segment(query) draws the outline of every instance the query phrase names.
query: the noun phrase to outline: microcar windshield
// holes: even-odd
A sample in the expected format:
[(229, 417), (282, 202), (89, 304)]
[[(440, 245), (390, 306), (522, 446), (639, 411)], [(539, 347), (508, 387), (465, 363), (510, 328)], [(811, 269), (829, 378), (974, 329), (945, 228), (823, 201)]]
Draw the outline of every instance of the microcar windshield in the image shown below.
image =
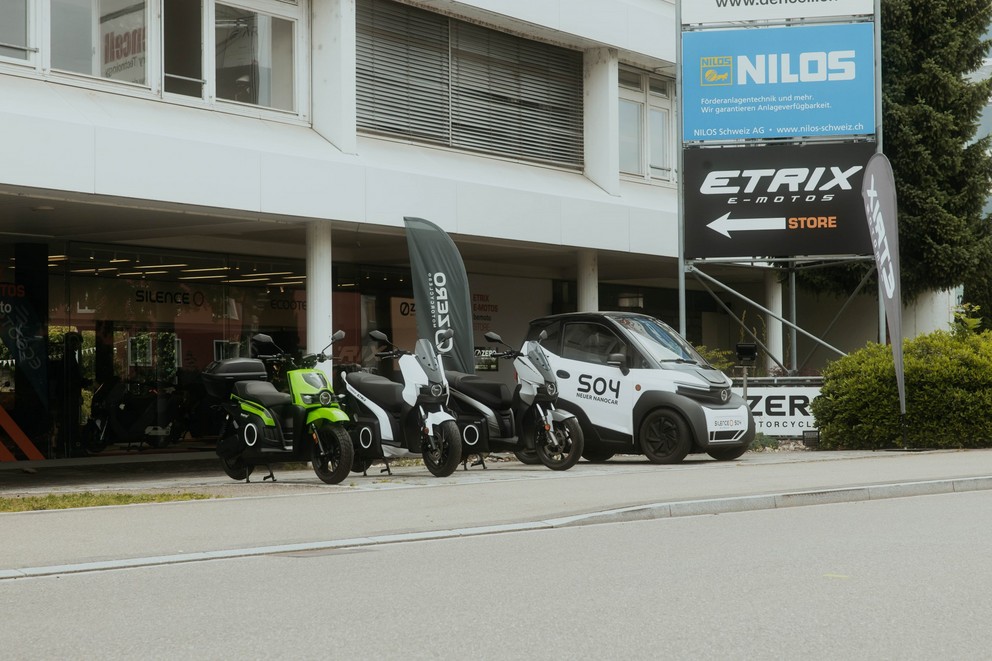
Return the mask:
[(608, 315), (612, 320), (627, 330), (643, 352), (660, 362), (690, 363), (707, 366), (705, 359), (671, 327), (657, 319), (643, 315)]

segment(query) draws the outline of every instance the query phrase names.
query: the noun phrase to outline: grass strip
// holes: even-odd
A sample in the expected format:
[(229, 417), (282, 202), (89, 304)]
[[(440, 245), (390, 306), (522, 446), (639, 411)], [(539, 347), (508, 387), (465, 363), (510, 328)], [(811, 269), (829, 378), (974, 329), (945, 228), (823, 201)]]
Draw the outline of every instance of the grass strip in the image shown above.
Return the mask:
[(154, 503), (208, 499), (218, 497), (213, 495), (193, 493), (164, 493), (156, 494), (102, 493), (83, 492), (67, 494), (49, 494), (44, 496), (0, 497), (0, 512), (17, 512), (64, 509), (146, 503)]

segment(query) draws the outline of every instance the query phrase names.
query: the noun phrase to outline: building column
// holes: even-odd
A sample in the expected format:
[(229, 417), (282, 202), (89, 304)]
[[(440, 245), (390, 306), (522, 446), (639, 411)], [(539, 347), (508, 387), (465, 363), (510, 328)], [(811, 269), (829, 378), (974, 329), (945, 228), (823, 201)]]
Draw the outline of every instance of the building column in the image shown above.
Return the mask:
[(577, 306), (579, 312), (599, 311), (598, 285), (598, 252), (593, 249), (583, 249), (578, 252), (577, 283)]
[(596, 48), (584, 51), (584, 150), (585, 176), (609, 194), (619, 196), (619, 118), (618, 95), (618, 53), (616, 49)]
[(356, 76), (356, 0), (314, 0), (312, 4), (311, 41), (311, 62), (312, 126), (315, 131), (343, 152), (351, 154), (357, 153)]
[(767, 310), (775, 315), (765, 314), (765, 322), (766, 332), (765, 345), (771, 355), (766, 356), (766, 369), (771, 370), (777, 368), (778, 364), (773, 360), (773, 356), (784, 362), (783, 325), (781, 319), (783, 312), (783, 286), (779, 279), (779, 274), (775, 269), (770, 269), (765, 272), (764, 278), (765, 290), (765, 306)]
[[(307, 278), (306, 293), (307, 353), (316, 353), (325, 348), (330, 341), (334, 331), (332, 315), (332, 295), (333, 289), (332, 266), (332, 227), (329, 221), (315, 220), (307, 224), (307, 245), (306, 266)], [(332, 365), (328, 362), (317, 364), (331, 379)]]

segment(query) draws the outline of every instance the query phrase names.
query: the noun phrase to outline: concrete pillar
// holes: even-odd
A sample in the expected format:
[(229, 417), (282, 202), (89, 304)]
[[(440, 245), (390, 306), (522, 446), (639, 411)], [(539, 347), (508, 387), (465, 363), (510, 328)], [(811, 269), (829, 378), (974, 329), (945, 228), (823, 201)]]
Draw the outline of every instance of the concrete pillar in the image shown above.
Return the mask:
[[(770, 269), (764, 274), (765, 294), (765, 308), (770, 312), (775, 314), (778, 318), (769, 314), (765, 315), (766, 336), (765, 343), (770, 353), (784, 362), (783, 329), (783, 324), (780, 320), (783, 312), (783, 287), (778, 278), (779, 274), (776, 270)], [(766, 356), (766, 368), (770, 370), (778, 366), (771, 356)]]
[(356, 80), (356, 0), (313, 0), (311, 26), (311, 64), (312, 126), (315, 131), (343, 152), (353, 154), (357, 153)]
[(619, 118), (618, 95), (618, 50), (607, 48), (596, 48), (584, 51), (584, 153), (586, 177), (611, 195), (619, 195)]
[(583, 249), (578, 252), (577, 263), (577, 307), (579, 312), (599, 310), (598, 287), (598, 252), (593, 249)]
[[(330, 221), (317, 220), (307, 224), (307, 251), (306, 260), (307, 282), (307, 308), (306, 312), (307, 332), (307, 353), (315, 353), (321, 351), (329, 342), (334, 331), (332, 315), (332, 294), (333, 290), (332, 267), (332, 230)], [(318, 365), (331, 379), (332, 364), (328, 361)]]

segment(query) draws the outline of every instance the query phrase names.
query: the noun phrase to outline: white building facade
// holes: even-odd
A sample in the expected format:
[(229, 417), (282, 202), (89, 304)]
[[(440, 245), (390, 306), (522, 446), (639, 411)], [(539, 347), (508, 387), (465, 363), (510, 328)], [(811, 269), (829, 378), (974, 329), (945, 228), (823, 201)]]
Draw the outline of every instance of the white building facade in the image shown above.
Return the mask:
[[(477, 345), (487, 329), (519, 343), (531, 317), (572, 309), (639, 308), (677, 325), (678, 213), (674, 2), (657, 0), (13, 0), (0, 4), (0, 308), (2, 401), (0, 461), (61, 457), (77, 453), (94, 390), (108, 382), (168, 384), (184, 395), (169, 405), (186, 415), (181, 437), (152, 443), (169, 447), (207, 434), (208, 414), (190, 411), (196, 392), (183, 386), (212, 360), (244, 352), (249, 334), (268, 331), (288, 349), (321, 350), (338, 327), (346, 330), (345, 359), (361, 360), (365, 332), (378, 327), (404, 342), (414, 333), (403, 217), (423, 217), (445, 228), (461, 249), (472, 284)], [(689, 340), (728, 349), (740, 335), (705, 291), (692, 291), (687, 315)], [(739, 280), (757, 300), (779, 296), (760, 273)], [(870, 312), (867, 327), (831, 343), (852, 350), (876, 333)], [(64, 338), (80, 336), (78, 352)]]

